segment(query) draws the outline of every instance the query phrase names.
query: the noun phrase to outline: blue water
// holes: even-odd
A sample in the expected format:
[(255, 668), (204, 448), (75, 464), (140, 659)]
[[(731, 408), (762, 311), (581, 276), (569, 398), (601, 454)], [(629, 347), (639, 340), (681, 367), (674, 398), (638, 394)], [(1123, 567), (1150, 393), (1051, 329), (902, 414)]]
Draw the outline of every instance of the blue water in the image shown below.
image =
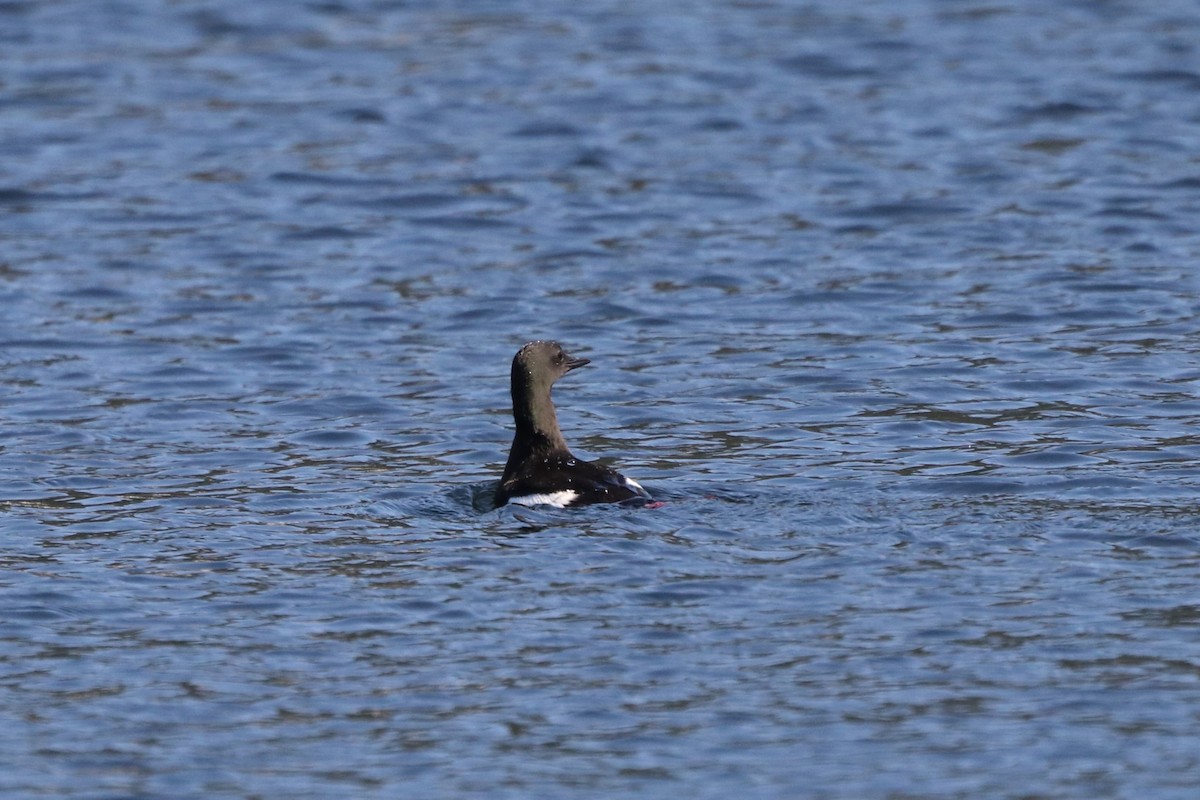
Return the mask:
[[(1200, 10), (1193, 2), (760, 2), (756, 3), (120, 2), (0, 3), (0, 769), (0, 795), (17, 798), (637, 797), (752, 798), (1194, 798), (1200, 771), (1200, 435), (1200, 160)], [(507, 378), (512, 353), (531, 338), (555, 338), (593, 362), (555, 387), (561, 423), (576, 453), (614, 463), (664, 502), (660, 508), (488, 509), (511, 435)]]

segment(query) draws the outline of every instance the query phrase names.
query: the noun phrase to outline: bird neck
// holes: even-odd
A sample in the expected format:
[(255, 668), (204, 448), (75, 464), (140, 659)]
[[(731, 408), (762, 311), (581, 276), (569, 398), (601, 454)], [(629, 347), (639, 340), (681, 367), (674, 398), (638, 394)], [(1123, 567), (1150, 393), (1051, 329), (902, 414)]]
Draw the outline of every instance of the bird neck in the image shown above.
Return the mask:
[(509, 475), (524, 461), (532, 457), (543, 457), (557, 452), (569, 454), (569, 450), (558, 425), (557, 414), (550, 395), (550, 387), (531, 386), (522, 381), (514, 381), (512, 388), (513, 410), (515, 433), (505, 473)]
[(516, 439), (531, 443), (535, 450), (552, 451), (558, 449), (566, 450), (567, 446), (559, 428), (556, 411), (551, 398), (548, 386), (536, 392), (524, 386), (524, 391), (515, 391), (513, 397), (513, 410), (516, 429)]

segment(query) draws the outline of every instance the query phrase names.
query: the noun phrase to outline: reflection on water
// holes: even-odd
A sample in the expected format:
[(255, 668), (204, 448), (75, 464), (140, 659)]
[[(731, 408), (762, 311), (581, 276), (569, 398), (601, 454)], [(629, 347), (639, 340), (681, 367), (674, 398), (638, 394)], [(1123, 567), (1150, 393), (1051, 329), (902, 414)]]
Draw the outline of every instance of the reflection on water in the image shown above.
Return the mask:
[[(331, 4), (0, 3), (0, 379), (3, 416), (0, 668), (14, 722), (0, 730), (1, 790), (13, 796), (394, 796), (607, 794), (792, 797), (1189, 797), (1195, 768), (1197, 517), (1197, 171), (1193, 144), (1200, 16), (1191, 4), (828, 4), (700, 4), (684, 12), (604, 4), (486, 7), (353, 1)], [(516, 346), (535, 337), (556, 337), (594, 362), (555, 389), (562, 426), (582, 456), (610, 458), (666, 502), (661, 508), (489, 509), (510, 436), (508, 366)]]

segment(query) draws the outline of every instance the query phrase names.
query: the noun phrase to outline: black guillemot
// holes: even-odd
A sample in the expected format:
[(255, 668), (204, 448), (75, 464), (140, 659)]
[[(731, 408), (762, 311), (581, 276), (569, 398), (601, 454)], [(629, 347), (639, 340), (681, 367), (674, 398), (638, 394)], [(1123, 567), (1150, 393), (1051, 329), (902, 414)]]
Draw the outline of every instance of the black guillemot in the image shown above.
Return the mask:
[(570, 371), (588, 364), (590, 359), (572, 357), (555, 341), (533, 341), (524, 345), (512, 360), (511, 387), (515, 433), (503, 476), (495, 491), (495, 504), (548, 505), (562, 507), (630, 501), (644, 503), (650, 500), (648, 493), (636, 482), (605, 466), (577, 458), (570, 452), (558, 426), (556, 411), (551, 398), (551, 388), (556, 381)]

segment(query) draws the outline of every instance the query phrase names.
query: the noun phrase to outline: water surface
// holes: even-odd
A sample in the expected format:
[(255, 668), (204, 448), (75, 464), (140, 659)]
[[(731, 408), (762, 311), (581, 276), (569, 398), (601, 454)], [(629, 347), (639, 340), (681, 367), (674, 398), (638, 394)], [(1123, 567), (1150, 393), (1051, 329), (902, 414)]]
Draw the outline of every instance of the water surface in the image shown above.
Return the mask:
[[(1200, 760), (1197, 335), (1199, 13), (1192, 3), (706, 2), (682, 8), (615, 3), (58, 3), (0, 3), (0, 581), (1, 791), (14, 797), (435, 797), (1192, 798)], [(509, 359), (526, 339), (552, 336), (594, 362), (556, 387), (562, 425), (576, 452), (616, 463), (665, 503), (657, 509), (487, 509), (486, 496), (507, 454)]]

